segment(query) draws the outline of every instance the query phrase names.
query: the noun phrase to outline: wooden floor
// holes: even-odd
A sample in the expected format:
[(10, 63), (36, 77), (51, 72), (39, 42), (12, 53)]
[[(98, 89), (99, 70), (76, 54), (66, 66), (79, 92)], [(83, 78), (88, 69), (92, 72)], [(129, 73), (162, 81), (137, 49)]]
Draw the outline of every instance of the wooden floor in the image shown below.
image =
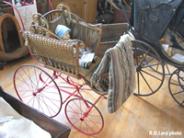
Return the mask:
[[(115, 113), (111, 114), (107, 113), (107, 101), (103, 100), (97, 105), (102, 112), (104, 117), (105, 122), (105, 126), (102, 132), (97, 135), (92, 137), (84, 135), (72, 129), (71, 133), (70, 138), (163, 138), (184, 138), (184, 109), (176, 104), (170, 95), (167, 87), (168, 79), (166, 79), (161, 89), (155, 94), (151, 96), (147, 97), (137, 97), (132, 94), (129, 98), (124, 104), (120, 110)], [(0, 71), (0, 86), (2, 86), (5, 91), (9, 92), (13, 95), (15, 95), (13, 84), (13, 75), (16, 68), (20, 65), (24, 63), (28, 64), (31, 63), (36, 63), (30, 59), (26, 59), (18, 62), (19, 63), (12, 63), (6, 66), (3, 71)], [(164, 136), (163, 133), (172, 132), (172, 131), (181, 133), (181, 135), (173, 136)], [(162, 132), (163, 136), (158, 136), (150, 135), (151, 133), (155, 133), (157, 130), (157, 133)], [(54, 118), (59, 121), (68, 125), (67, 122), (62, 120), (61, 117)]]

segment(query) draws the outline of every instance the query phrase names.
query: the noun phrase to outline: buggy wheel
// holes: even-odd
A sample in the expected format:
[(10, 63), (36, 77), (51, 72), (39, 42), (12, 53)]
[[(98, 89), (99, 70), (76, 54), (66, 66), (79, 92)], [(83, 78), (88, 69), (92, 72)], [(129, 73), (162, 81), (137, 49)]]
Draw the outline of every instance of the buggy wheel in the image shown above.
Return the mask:
[(169, 85), (168, 83), (169, 89), (169, 91), (172, 97), (175, 101), (175, 102), (184, 107), (184, 71), (178, 69), (176, 70), (175, 70), (172, 74), (169, 79)]
[[(70, 100), (66, 103), (65, 110), (65, 114), (68, 121), (71, 125), (74, 128), (80, 132), (86, 135), (93, 136), (91, 135), (95, 135), (101, 132), (104, 126), (104, 120), (102, 115), (98, 108), (93, 104), (90, 102), (86, 100), (84, 100), (80, 98), (75, 98)], [(92, 106), (92, 108), (89, 113), (89, 109), (91, 108)]]
[(133, 46), (134, 56), (136, 67), (136, 82), (137, 84), (136, 89), (134, 94), (138, 96), (148, 96), (153, 94), (158, 91), (161, 87), (164, 81), (165, 75), (164, 65), (159, 54), (158, 55), (157, 51), (148, 44), (142, 41), (136, 40), (134, 41), (133, 42)]
[(20, 100), (24, 103), (36, 109), (50, 117), (54, 117), (58, 115), (61, 110), (62, 106), (62, 97), (59, 89), (56, 83), (53, 79), (49, 74), (39, 67), (32, 65), (21, 65), (15, 72), (13, 82), (14, 80), (14, 87), (17, 95)]

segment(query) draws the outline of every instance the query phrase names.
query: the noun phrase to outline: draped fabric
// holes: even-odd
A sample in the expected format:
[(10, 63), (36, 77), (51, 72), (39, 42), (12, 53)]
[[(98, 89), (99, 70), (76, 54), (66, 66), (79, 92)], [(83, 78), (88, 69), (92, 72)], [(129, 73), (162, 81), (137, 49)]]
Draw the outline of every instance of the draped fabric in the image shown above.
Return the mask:
[(130, 95), (133, 91), (135, 87), (135, 69), (133, 56), (133, 52), (131, 48), (132, 44), (131, 42), (134, 38), (135, 37), (130, 34), (126, 34), (122, 36), (121, 37), (118, 43), (112, 48), (107, 50), (104, 55), (101, 62), (98, 67), (93, 74), (91, 78), (91, 86), (102, 92), (108, 94), (108, 111), (111, 113), (117, 111)]

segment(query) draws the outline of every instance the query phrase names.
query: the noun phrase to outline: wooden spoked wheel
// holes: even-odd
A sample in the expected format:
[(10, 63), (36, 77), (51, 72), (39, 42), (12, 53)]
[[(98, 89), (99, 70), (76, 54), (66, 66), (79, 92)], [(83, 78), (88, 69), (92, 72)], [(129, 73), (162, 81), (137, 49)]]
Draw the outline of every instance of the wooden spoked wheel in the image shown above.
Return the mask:
[(14, 87), (17, 95), (20, 100), (27, 105), (28, 105), (36, 109), (50, 117), (54, 117), (58, 115), (61, 110), (62, 106), (62, 97), (59, 89), (56, 83), (52, 77), (49, 74), (39, 67), (32, 65), (22, 65), (15, 71), (14, 78)]
[[(84, 100), (80, 98), (76, 98), (69, 100), (66, 104), (65, 110), (65, 114), (68, 121), (71, 125), (74, 128), (80, 132), (86, 135), (93, 136), (91, 135), (95, 135), (101, 132), (104, 126), (104, 120), (102, 115), (98, 108), (93, 104), (90, 102), (86, 100)], [(89, 112), (88, 112), (89, 110), (91, 111)], [(91, 110), (89, 109), (91, 108)]]
[(161, 87), (164, 81), (165, 75), (164, 65), (159, 54), (158, 55), (157, 51), (148, 44), (142, 41), (136, 40), (134, 41), (133, 42), (133, 46), (134, 56), (136, 68), (136, 82), (137, 84), (136, 89), (134, 94), (138, 96), (148, 96), (153, 94), (158, 91)]
[(183, 71), (179, 69), (175, 70), (172, 74), (169, 79), (169, 85), (168, 83), (169, 89), (169, 91), (172, 97), (175, 101), (177, 103), (183, 107), (184, 107), (184, 71)]

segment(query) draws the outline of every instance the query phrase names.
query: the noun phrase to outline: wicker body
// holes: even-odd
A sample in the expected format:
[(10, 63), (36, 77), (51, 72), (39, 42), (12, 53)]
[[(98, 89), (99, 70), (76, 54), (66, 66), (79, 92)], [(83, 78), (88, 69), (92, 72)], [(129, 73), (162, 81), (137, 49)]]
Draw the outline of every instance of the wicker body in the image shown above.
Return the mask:
[[(101, 39), (101, 29), (97, 26), (95, 26), (91, 24), (86, 23), (81, 19), (75, 15), (65, 10), (54, 10), (40, 17), (44, 18), (47, 23), (44, 23), (45, 24), (49, 24), (42, 26), (43, 24), (43, 21), (41, 25), (37, 26), (35, 25), (31, 28), (32, 32), (27, 32), (25, 33), (25, 37), (26, 43), (29, 47), (31, 54), (38, 59), (38, 60), (46, 65), (46, 67), (51, 68), (56, 70), (59, 69), (59, 70), (74, 76), (76, 77), (85, 76), (83, 77), (90, 76), (90, 75), (98, 64), (98, 57), (96, 62), (92, 64), (89, 69), (83, 69), (79, 67), (79, 49), (82, 47), (87, 47), (94, 51), (99, 44)], [(66, 25), (68, 27), (72, 30), (71, 33), (71, 39), (67, 40), (57, 39), (58, 38), (51, 33), (52, 31), (53, 33), (55, 29), (58, 24)], [(80, 45), (83, 41), (84, 45)], [(41, 30), (37, 28), (41, 28), (42, 32)]]

